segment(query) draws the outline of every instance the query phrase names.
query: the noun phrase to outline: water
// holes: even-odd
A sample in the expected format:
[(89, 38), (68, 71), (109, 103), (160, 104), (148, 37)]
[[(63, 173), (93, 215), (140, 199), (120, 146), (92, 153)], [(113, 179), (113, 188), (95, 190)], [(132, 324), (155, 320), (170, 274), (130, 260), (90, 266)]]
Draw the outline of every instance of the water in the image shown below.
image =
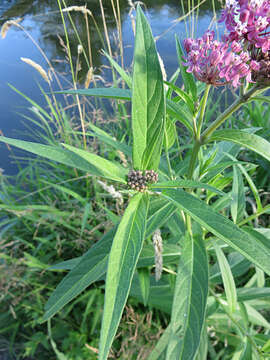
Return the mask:
[[(44, 101), (37, 83), (41, 84), (47, 92), (48, 88), (46, 84), (34, 69), (20, 60), (21, 57), (30, 58), (47, 69), (47, 64), (43, 57), (30, 39), (19, 29), (13, 26), (9, 30), (5, 38), (0, 40), (0, 129), (5, 136), (24, 139), (29, 139), (21, 114), (29, 115), (27, 108), (31, 106), (24, 99), (8, 86), (8, 82), (41, 105), (45, 105)], [(56, 0), (4, 0), (0, 1), (0, 26), (8, 19), (22, 18), (21, 24), (35, 40), (53, 63), (57, 70), (66, 74), (67, 79), (70, 73), (68, 65), (62, 62), (65, 56), (63, 49), (60, 44), (58, 34), (64, 39), (64, 33), (61, 18)], [(184, 22), (177, 23), (173, 21), (180, 17), (182, 13), (179, 0), (146, 0), (147, 10), (146, 14), (151, 25), (154, 36), (161, 36), (157, 42), (157, 48), (165, 64), (168, 77), (173, 74), (177, 67), (174, 34), (178, 35), (181, 41), (186, 37), (186, 30)], [(134, 40), (129, 12), (130, 8), (126, 0), (120, 0), (125, 61), (125, 66), (130, 66), (133, 54), (133, 44)], [(96, 32), (93, 21), (89, 20), (94, 68), (99, 69), (106, 61), (99, 51), (103, 46)], [(4, 169), (5, 174), (16, 174), (17, 166), (10, 157), (10, 152), (5, 145), (0, 143), (0, 168)], [(87, 4), (87, 8), (91, 10), (100, 29), (103, 29), (100, 9), (98, 0), (66, 1), (67, 6)], [(200, 34), (206, 30), (212, 18), (211, 3), (206, 1), (200, 10), (198, 25), (198, 33)], [(115, 24), (110, 0), (103, 0), (109, 34), (111, 39), (116, 32)], [(73, 18), (82, 41), (86, 44), (87, 39), (84, 19), (81, 14), (72, 12)], [(70, 38), (72, 52), (76, 54), (78, 42), (72, 31)], [(82, 61), (82, 68), (79, 78), (84, 79), (87, 67), (86, 63)], [(108, 81), (109, 72), (105, 70), (101, 73)], [(117, 49), (115, 44), (113, 50)], [(170, 31), (166, 32), (171, 27)]]

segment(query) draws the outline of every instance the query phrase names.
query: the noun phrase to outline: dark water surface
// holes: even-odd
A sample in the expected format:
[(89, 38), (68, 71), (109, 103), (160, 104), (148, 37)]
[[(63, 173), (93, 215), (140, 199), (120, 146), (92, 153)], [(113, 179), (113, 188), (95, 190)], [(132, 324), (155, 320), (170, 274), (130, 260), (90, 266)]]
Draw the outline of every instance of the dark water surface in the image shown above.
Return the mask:
[[(0, 129), (6, 136), (27, 139), (27, 131), (23, 123), (21, 114), (29, 115), (27, 108), (31, 106), (24, 99), (8, 86), (8, 82), (40, 104), (44, 106), (44, 101), (37, 83), (41, 84), (44, 89), (48, 92), (48, 86), (35, 69), (21, 61), (21, 57), (29, 58), (48, 69), (46, 62), (31, 40), (19, 29), (13, 26), (9, 29), (5, 38), (0, 40)], [(37, 42), (58, 71), (70, 73), (67, 65), (61, 61), (65, 56), (59, 41), (58, 35), (64, 38), (64, 33), (58, 6), (57, 0), (0, 0), (0, 27), (6, 20), (22, 18), (21, 24)], [(174, 34), (178, 35), (181, 41), (186, 37), (186, 30), (184, 22), (173, 22), (182, 15), (180, 0), (146, 0), (147, 10), (146, 14), (151, 25), (154, 36), (161, 36), (157, 42), (157, 48), (164, 62), (168, 77), (173, 74), (177, 67)], [(124, 49), (125, 67), (130, 65), (133, 53), (133, 44), (134, 40), (129, 12), (130, 8), (127, 0), (120, 0)], [(89, 18), (93, 60), (94, 65), (97, 70), (106, 62), (99, 51), (103, 46), (94, 27), (93, 21)], [(66, 0), (67, 6), (77, 6), (86, 4), (88, 9), (92, 12), (99, 27), (103, 32), (102, 18), (98, 0), (70, 1)], [(207, 29), (212, 18), (212, 2), (208, 1), (204, 3), (200, 10), (197, 30), (200, 34)], [(15, 174), (18, 166), (9, 158), (10, 153), (5, 145), (0, 143), (0, 168), (4, 169), (6, 174)], [(109, 35), (112, 40), (116, 32), (116, 28), (111, 4), (111, 0), (103, 0)], [(87, 39), (84, 18), (79, 12), (72, 12), (72, 17), (85, 47)], [(70, 38), (72, 51), (76, 54), (78, 42), (72, 32)], [(79, 76), (83, 79), (87, 70), (87, 65), (82, 61), (82, 70)], [(101, 74), (106, 77), (106, 72)], [(170, 31), (166, 32), (171, 27)]]

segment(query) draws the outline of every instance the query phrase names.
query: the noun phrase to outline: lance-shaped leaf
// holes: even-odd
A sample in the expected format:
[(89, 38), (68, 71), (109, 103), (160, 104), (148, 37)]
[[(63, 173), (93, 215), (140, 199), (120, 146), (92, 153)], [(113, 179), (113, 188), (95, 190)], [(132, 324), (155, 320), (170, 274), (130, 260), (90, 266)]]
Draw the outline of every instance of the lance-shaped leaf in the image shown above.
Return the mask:
[(150, 27), (139, 5), (137, 6), (136, 29), (133, 75), (132, 98), (132, 119), (133, 141), (133, 168), (142, 170), (147, 169), (157, 169), (159, 163), (163, 140), (164, 130), (165, 99), (163, 85), (163, 78), (153, 36)]
[(238, 251), (248, 259), (262, 269), (268, 274), (270, 275), (270, 263), (269, 259), (270, 255), (270, 242), (261, 234), (254, 236), (254, 233), (248, 232), (241, 229), (231, 221), (222, 215), (216, 212), (208, 205), (201, 200), (186, 192), (180, 189), (168, 189), (162, 191), (163, 196), (167, 197), (206, 229), (211, 232), (230, 246)]
[(130, 90), (126, 89), (116, 88), (109, 87), (111, 88), (102, 88), (84, 89), (70, 90), (58, 91), (54, 93), (65, 94), (78, 95), (87, 96), (91, 96), (105, 98), (111, 98), (121, 100), (131, 100), (131, 94)]
[(168, 150), (172, 147), (176, 140), (177, 135), (176, 130), (175, 124), (167, 115), (166, 120), (164, 136), (163, 145), (166, 150)]
[(201, 334), (204, 324), (208, 290), (208, 261), (204, 241), (200, 236), (192, 238), (186, 234), (185, 238), (179, 264), (175, 288), (170, 327), (171, 329), (170, 338), (167, 350), (166, 360), (193, 360), (200, 343)]
[(126, 179), (125, 178), (127, 174), (127, 170), (123, 167), (99, 156), (95, 154), (89, 152), (72, 146), (71, 145), (63, 144), (63, 146), (69, 150), (69, 151), (74, 153), (91, 164), (93, 166), (96, 168), (96, 172), (98, 172), (100, 176), (110, 179), (115, 180), (119, 182), (126, 183)]
[(106, 360), (122, 314), (130, 289), (133, 276), (142, 247), (145, 234), (147, 213), (149, 200), (147, 194), (137, 194), (131, 200), (122, 218), (115, 236), (113, 242), (109, 258), (106, 281), (105, 301), (100, 342), (99, 356), (99, 360)]
[(193, 97), (194, 101), (198, 100), (197, 99), (197, 89), (196, 84), (194, 80), (193, 75), (187, 72), (187, 67), (184, 67), (183, 63), (185, 60), (185, 56), (182, 48), (178, 38), (175, 35), (176, 45), (177, 55), (180, 69), (185, 88), (186, 91), (190, 91)]
[(213, 192), (221, 195), (225, 195), (225, 193), (218, 189), (210, 185), (198, 181), (188, 180), (174, 180), (172, 181), (161, 182), (151, 185), (150, 184), (150, 188), (155, 189), (177, 188), (197, 188), (209, 190)]
[(222, 277), (227, 300), (230, 310), (231, 314), (232, 313), (236, 310), (237, 302), (237, 293), (235, 284), (232, 272), (229, 264), (226, 257), (223, 252), (221, 248), (216, 244), (214, 244), (214, 246), (216, 253)]
[[(85, 253), (82, 257), (78, 258), (80, 261), (75, 262), (76, 259), (69, 260), (68, 266), (72, 264), (72, 260), (75, 265), (69, 273), (58, 285), (51, 295), (45, 306), (45, 313), (42, 321), (46, 321), (61, 309), (69, 302), (83, 291), (87, 287), (102, 276), (106, 271), (109, 253), (115, 231), (115, 229), (110, 231), (100, 240)], [(59, 266), (55, 268), (64, 268)]]
[(107, 57), (110, 62), (111, 66), (118, 72), (121, 77), (125, 82), (128, 86), (130, 88), (132, 88), (132, 80), (130, 76), (126, 71), (126, 70), (121, 67), (109, 54), (104, 51), (103, 50), (103, 54)]
[[(59, 284), (50, 297), (45, 307), (46, 312), (43, 319), (45, 321), (59, 311), (69, 302), (77, 296), (87, 287), (105, 275), (107, 269), (108, 259), (113, 237), (115, 231), (111, 230), (82, 256), (53, 265), (47, 270), (71, 270)], [(153, 197), (148, 213), (146, 237), (150, 236), (156, 229), (166, 222), (177, 208), (176, 206), (166, 199), (158, 197)], [(149, 266), (153, 266), (155, 262), (155, 253), (152, 245), (146, 244), (141, 251), (141, 255), (137, 264), (138, 268)], [(164, 244), (163, 255), (164, 264), (174, 263), (179, 260), (180, 250), (179, 246), (172, 244)]]
[(0, 135), (0, 141), (4, 142), (10, 145), (15, 146), (23, 150), (28, 151), (36, 155), (44, 157), (48, 159), (85, 171), (93, 175), (99, 176), (124, 183), (126, 182), (125, 177), (128, 171), (123, 167), (101, 157), (97, 155), (86, 152), (69, 146), (70, 149), (66, 149), (56, 146), (47, 145), (15, 139), (7, 138)]
[(239, 167), (234, 166), (233, 169), (233, 179), (232, 192), (231, 213), (234, 223), (238, 223), (243, 219), (245, 210), (245, 196), (244, 185), (241, 172), (238, 168)]
[(158, 196), (151, 196), (150, 204), (149, 209), (147, 223), (146, 237), (151, 236), (154, 231), (164, 225), (177, 210), (176, 206), (166, 199), (162, 198)]
[(222, 140), (231, 141), (249, 149), (259, 154), (265, 158), (270, 161), (270, 143), (263, 138), (257, 135), (241, 130), (227, 129), (223, 130), (215, 131), (208, 141), (208, 142), (213, 141), (218, 141)]

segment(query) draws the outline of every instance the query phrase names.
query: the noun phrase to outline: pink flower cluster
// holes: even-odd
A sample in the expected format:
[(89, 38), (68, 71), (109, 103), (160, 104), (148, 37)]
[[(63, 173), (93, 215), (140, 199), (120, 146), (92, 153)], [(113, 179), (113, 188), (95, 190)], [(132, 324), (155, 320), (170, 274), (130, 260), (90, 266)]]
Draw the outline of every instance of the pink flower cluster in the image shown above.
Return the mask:
[(187, 72), (192, 72), (197, 79), (208, 84), (211, 84), (215, 86), (220, 86), (228, 84), (232, 84), (236, 88), (240, 83), (239, 79), (244, 78), (251, 83), (251, 74), (252, 70), (258, 69), (258, 63), (250, 58), (249, 53), (242, 50), (235, 41), (230, 48), (228, 42), (220, 42), (214, 39), (214, 31), (211, 32), (206, 32), (201, 39), (193, 39), (189, 38), (184, 41), (184, 46), (187, 53), (188, 54), (186, 63), (183, 64), (188, 67)]
[(235, 41), (239, 42), (242, 41), (250, 45), (253, 44), (256, 48), (260, 48), (263, 53), (267, 53), (270, 49), (270, 39), (269, 35), (270, 17), (270, 0), (226, 0), (226, 6), (222, 13), (219, 23), (224, 21), (229, 34), (225, 38), (229, 41)]
[(206, 32), (202, 38), (196, 39), (189, 38), (184, 41), (184, 46), (187, 53), (187, 58), (184, 64), (187, 68), (187, 72), (192, 72), (197, 79), (203, 82), (217, 86), (231, 84), (235, 87), (240, 85), (242, 78), (249, 82), (270, 82), (270, 38), (268, 30), (270, 23), (270, 0), (226, 0), (226, 7), (223, 11), (220, 21), (224, 21), (227, 29), (229, 33), (225, 36), (221, 42), (214, 40), (214, 32)]

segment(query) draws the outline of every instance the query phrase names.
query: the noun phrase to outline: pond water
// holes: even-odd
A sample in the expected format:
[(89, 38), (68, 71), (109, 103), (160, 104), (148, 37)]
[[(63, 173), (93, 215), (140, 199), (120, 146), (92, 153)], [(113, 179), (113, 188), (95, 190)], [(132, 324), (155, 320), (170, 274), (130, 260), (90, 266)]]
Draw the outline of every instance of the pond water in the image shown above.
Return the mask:
[[(23, 121), (22, 114), (29, 115), (27, 108), (31, 106), (23, 98), (8, 86), (9, 83), (41, 105), (45, 105), (38, 83), (48, 92), (48, 87), (35, 69), (21, 61), (20, 57), (29, 58), (47, 69), (47, 64), (40, 52), (26, 34), (17, 27), (13, 26), (8, 30), (5, 38), (0, 40), (0, 129), (5, 136), (29, 139), (26, 128)], [(59, 36), (64, 38), (64, 32), (57, 0), (1, 0), (0, 5), (0, 27), (6, 20), (21, 18), (20, 24), (29, 33), (42, 49), (58, 71), (67, 73), (67, 78), (70, 73), (67, 65), (63, 61), (65, 54), (59, 40)], [(145, 0), (147, 9), (146, 14), (151, 25), (154, 36), (158, 36), (157, 45), (158, 50), (165, 64), (168, 77), (173, 74), (177, 67), (174, 35), (177, 34), (181, 41), (186, 37), (186, 29), (184, 21), (176, 22), (174, 21), (183, 15), (179, 0)], [(131, 25), (130, 8), (127, 0), (119, 0), (120, 6), (123, 37), (125, 66), (129, 66), (132, 60), (134, 39)], [(98, 70), (106, 61), (99, 51), (104, 47), (100, 40), (93, 21), (89, 17), (89, 23), (91, 38), (91, 45), (94, 67)], [(205, 1), (201, 7), (198, 16), (197, 34), (203, 33), (208, 27), (212, 18), (212, 1)], [(75, 6), (86, 5), (92, 13), (99, 28), (103, 32), (102, 17), (98, 0), (70, 1), (66, 0), (66, 6)], [(4, 169), (5, 174), (15, 174), (18, 167), (10, 157), (10, 152), (5, 145), (0, 143), (0, 168)], [(111, 0), (102, 0), (110, 39), (113, 40), (116, 28), (111, 4)], [(83, 43), (87, 42), (85, 22), (81, 12), (72, 12), (71, 14)], [(73, 32), (71, 32), (70, 38), (71, 48), (76, 54), (78, 42)], [(87, 70), (87, 65), (82, 61), (82, 69), (79, 74), (82, 80)], [(102, 74), (106, 79), (108, 75), (105, 70)]]

